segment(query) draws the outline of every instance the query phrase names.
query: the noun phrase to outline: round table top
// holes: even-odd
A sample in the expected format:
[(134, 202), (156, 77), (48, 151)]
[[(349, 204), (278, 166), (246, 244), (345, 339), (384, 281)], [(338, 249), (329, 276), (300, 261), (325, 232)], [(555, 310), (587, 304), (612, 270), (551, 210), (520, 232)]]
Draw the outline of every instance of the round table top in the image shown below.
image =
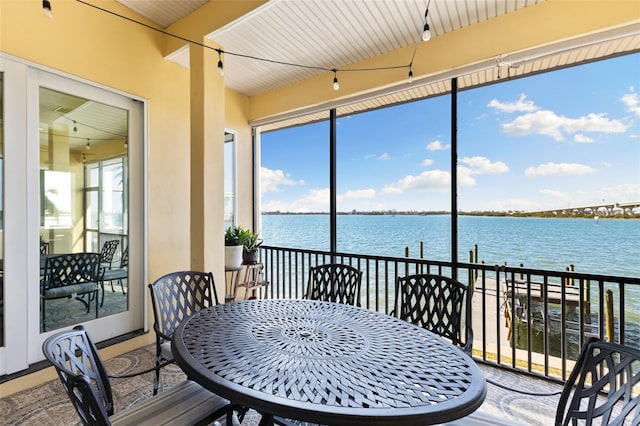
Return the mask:
[(194, 314), (177, 328), (173, 336), (172, 349), (177, 362), (189, 377), (214, 392), (236, 403), (253, 408), (262, 413), (325, 424), (430, 424), (447, 422), (470, 414), (483, 403), (486, 393), (486, 384), (483, 376), (473, 360), (458, 348), (431, 332), (395, 318), (374, 311), (342, 304), (304, 300), (270, 299), (220, 304)]

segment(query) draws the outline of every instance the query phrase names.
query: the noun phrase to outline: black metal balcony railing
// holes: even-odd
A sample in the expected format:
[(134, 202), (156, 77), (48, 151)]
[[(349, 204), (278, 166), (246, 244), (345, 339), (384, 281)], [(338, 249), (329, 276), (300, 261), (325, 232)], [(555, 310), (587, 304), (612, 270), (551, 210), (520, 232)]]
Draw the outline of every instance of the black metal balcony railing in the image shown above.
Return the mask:
[[(639, 314), (632, 311), (631, 300), (640, 301), (640, 278), (587, 274), (568, 271), (550, 271), (507, 266), (494, 266), (475, 263), (457, 263), (457, 279), (473, 288), (473, 313), (471, 319), (474, 332), (474, 357), (481, 361), (532, 375), (560, 381), (566, 380), (583, 343), (591, 336), (640, 348), (640, 327)], [(265, 267), (265, 279), (271, 282), (267, 296), (271, 298), (302, 298), (305, 293), (310, 267), (332, 261), (353, 265), (362, 271), (361, 303), (363, 307), (388, 314), (394, 310), (395, 296), (395, 282), (397, 277), (417, 273), (433, 273), (452, 277), (452, 265), (448, 262), (417, 259), (330, 252), (266, 246), (261, 247), (261, 259)]]

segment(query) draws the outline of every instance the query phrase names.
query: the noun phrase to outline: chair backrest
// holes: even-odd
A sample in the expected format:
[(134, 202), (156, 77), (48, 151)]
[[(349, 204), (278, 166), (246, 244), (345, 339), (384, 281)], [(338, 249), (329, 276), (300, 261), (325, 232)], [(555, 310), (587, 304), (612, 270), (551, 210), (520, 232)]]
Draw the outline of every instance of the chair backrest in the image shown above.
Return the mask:
[(40, 241), (40, 254), (48, 254), (49, 250), (49, 244), (48, 242)]
[(128, 247), (127, 247), (123, 250), (122, 255), (120, 261), (120, 268), (127, 268), (128, 266)]
[(307, 291), (305, 299), (335, 302), (356, 306), (360, 306), (360, 289), (362, 276), (362, 272), (356, 268), (352, 266), (344, 264), (324, 264), (309, 268), (310, 272)]
[(109, 425), (109, 416), (113, 414), (113, 397), (108, 377), (102, 360), (94, 344), (83, 326), (77, 326), (72, 330), (61, 332), (47, 338), (42, 347), (44, 355), (54, 366), (66, 392), (80, 417), (84, 425)]
[[(454, 344), (461, 347), (470, 355), (473, 342), (473, 335), (471, 325), (471, 296), (466, 285), (448, 277), (429, 274), (418, 274), (396, 278), (395, 315), (401, 319), (422, 327), (450, 340)], [(463, 314), (465, 319), (463, 328), (462, 322)]]
[(45, 289), (57, 288), (75, 284), (86, 283), (97, 283), (98, 279), (100, 255), (97, 253), (72, 253), (68, 254), (54, 255), (46, 257), (45, 268), (45, 278), (43, 282)]
[(113, 259), (115, 253), (119, 244), (119, 240), (109, 240), (104, 242), (101, 250), (100, 257), (100, 262), (105, 265), (111, 266)]
[(568, 379), (565, 383), (558, 405), (555, 424), (560, 425), (575, 424), (579, 421), (587, 424), (636, 425), (640, 424), (640, 349), (600, 341), (596, 338), (591, 338), (585, 344)]
[(182, 321), (194, 313), (218, 303), (218, 298), (212, 273), (196, 271), (179, 271), (162, 276), (149, 285), (152, 301), (155, 322), (154, 329), (158, 337), (169, 340), (175, 330)]

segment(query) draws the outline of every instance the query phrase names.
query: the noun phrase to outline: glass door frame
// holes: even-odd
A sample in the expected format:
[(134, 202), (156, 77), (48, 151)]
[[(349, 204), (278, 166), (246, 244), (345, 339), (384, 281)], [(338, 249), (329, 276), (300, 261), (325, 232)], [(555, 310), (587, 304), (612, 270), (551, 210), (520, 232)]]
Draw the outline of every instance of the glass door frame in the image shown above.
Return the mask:
[(128, 146), (129, 166), (129, 275), (131, 284), (127, 293), (130, 302), (128, 311), (89, 321), (85, 324), (95, 341), (101, 341), (141, 329), (148, 330), (146, 289), (147, 275), (147, 205), (146, 182), (147, 149), (146, 130), (147, 107), (145, 100), (64, 74), (49, 70), (8, 55), (0, 54), (0, 70), (4, 76), (5, 175), (12, 181), (5, 185), (5, 214), (4, 243), (11, 251), (5, 250), (4, 266), (5, 300), (11, 300), (11, 304), (5, 304), (5, 346), (0, 348), (0, 376), (27, 369), (30, 364), (43, 360), (41, 345), (48, 336), (60, 330), (40, 333), (39, 232), (40, 221), (39, 176), (40, 163), (39, 130), (39, 88), (44, 87), (125, 109), (129, 112)]

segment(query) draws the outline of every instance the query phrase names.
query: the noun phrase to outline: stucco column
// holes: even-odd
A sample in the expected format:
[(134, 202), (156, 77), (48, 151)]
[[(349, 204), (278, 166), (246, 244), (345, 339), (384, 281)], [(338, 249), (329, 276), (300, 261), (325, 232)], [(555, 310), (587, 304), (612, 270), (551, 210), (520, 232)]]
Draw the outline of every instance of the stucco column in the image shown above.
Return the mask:
[(224, 173), (224, 80), (217, 71), (218, 54), (215, 50), (191, 44), (190, 49), (190, 121), (191, 135), (190, 146), (191, 150), (190, 161), (190, 247), (191, 251), (190, 262), (193, 269), (213, 272), (218, 290), (224, 289)]
[[(51, 190), (58, 194), (65, 194), (65, 189), (70, 191), (75, 190), (77, 192), (70, 192), (71, 199), (82, 200), (82, 191), (78, 192), (76, 188), (82, 188), (82, 186), (77, 186), (73, 179), (77, 179), (78, 175), (71, 174), (69, 136), (70, 134), (68, 125), (63, 123), (57, 123), (49, 128), (48, 141), (48, 171), (63, 172), (69, 174), (70, 178), (69, 182), (61, 181), (55, 183), (56, 187), (52, 188), (46, 188), (47, 181), (42, 181), (46, 186), (40, 190), (46, 191)], [(59, 224), (47, 230), (43, 230), (43, 234), (49, 234), (45, 238), (51, 245), (49, 248), (52, 253), (68, 253), (73, 251), (74, 231), (77, 225), (82, 224), (82, 220), (78, 220), (82, 217), (82, 202), (71, 203), (76, 208), (68, 212), (72, 218), (73, 226)], [(84, 178), (82, 171), (79, 174), (80, 180)], [(80, 246), (76, 248), (83, 252), (84, 247)], [(69, 208), (70, 206), (55, 206)], [(66, 188), (62, 188), (58, 186), (66, 186)], [(72, 185), (70, 189), (67, 185)]]

